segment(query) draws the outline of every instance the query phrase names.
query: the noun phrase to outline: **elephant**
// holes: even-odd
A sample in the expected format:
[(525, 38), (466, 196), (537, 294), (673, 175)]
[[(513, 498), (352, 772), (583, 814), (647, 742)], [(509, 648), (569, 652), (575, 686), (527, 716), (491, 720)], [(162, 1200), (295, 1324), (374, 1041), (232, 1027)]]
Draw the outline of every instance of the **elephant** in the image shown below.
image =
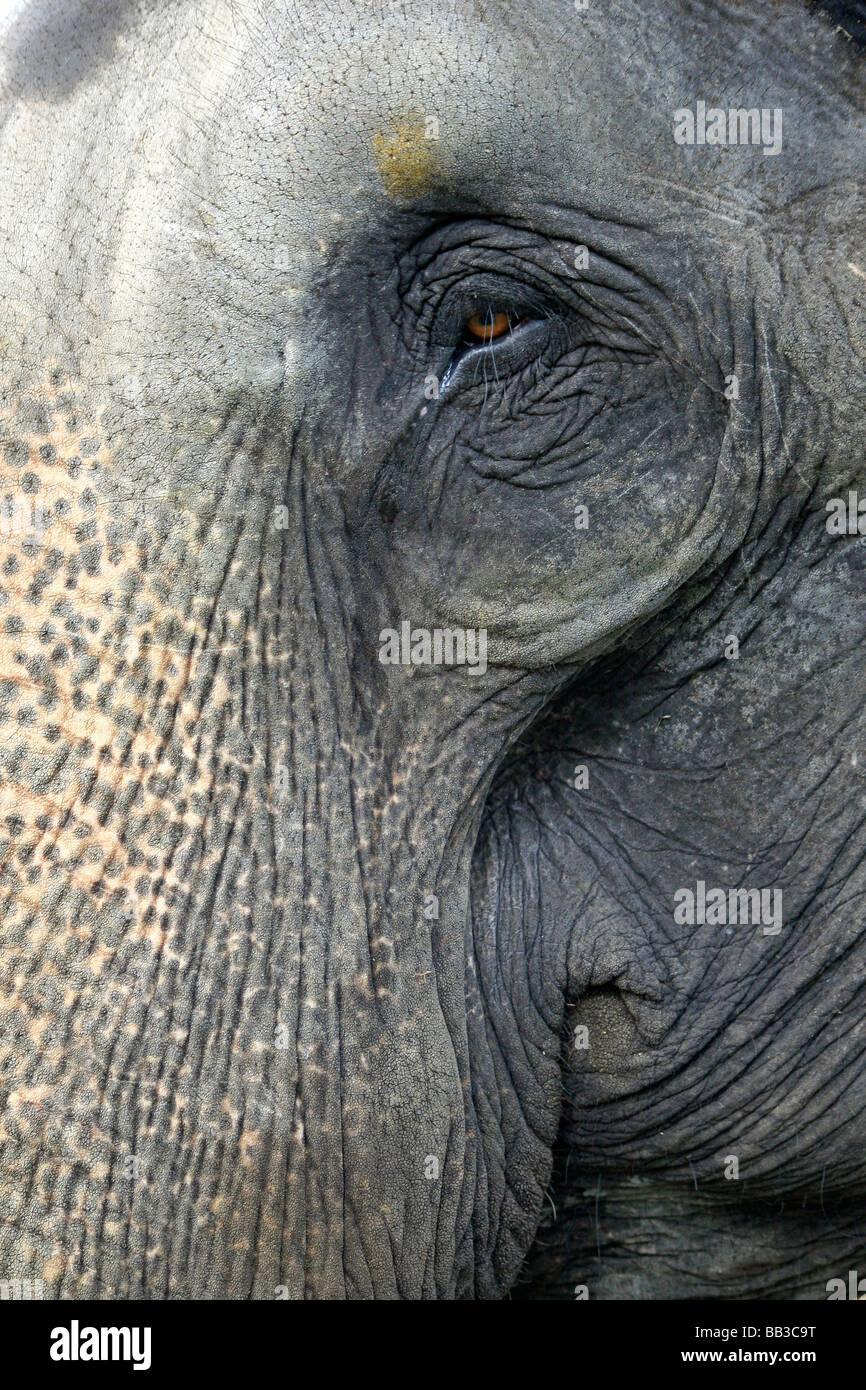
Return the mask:
[(578, 0), (291, 0), (22, 0), (0, 20), (0, 1272), (57, 1299), (824, 1299), (866, 1263), (866, 747), (866, 465), (866, 6), (793, 0)]

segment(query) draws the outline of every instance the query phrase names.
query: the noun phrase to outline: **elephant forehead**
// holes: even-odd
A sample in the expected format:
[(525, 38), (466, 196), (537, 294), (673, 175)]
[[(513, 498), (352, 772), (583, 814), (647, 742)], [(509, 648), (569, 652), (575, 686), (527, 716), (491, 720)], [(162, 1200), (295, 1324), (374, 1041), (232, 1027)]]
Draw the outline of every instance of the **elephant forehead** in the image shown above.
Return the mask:
[[(385, 3), (365, 9), (361, 20), (356, 4), (293, 5), (290, 19), (281, 9), (247, 14), (240, 44), (235, 19), (225, 17), (223, 32), (212, 32), (207, 43), (189, 54), (211, 83), (219, 72), (222, 106), (208, 134), (220, 156), (212, 167), (223, 187), (235, 186), (244, 210), (261, 228), (291, 234), (319, 251), (336, 214), (364, 218), (371, 208), (453, 190), (480, 177), (505, 177), (520, 143), (528, 150), (535, 142), (539, 96), (524, 80), (532, 56), (519, 33), (504, 26), (494, 28), (472, 9), (443, 8), (432, 23), (429, 5)], [(215, 67), (212, 52), (231, 41), (234, 60)], [(470, 171), (467, 158), (483, 149), (483, 158)], [(179, 96), (195, 101), (195, 83)]]
[[(803, 0), (778, 0), (766, 15), (728, 14), (729, 43), (718, 44), (715, 4), (670, 5), (624, 0), (613, 17), (600, 5), (583, 9), (548, 0), (526, 7), (514, 0), (432, 8), (428, 0), (382, 0), (359, 7), (355, 0), (279, 0), (266, 7), (247, 1), (162, 0), (143, 6), (105, 6), (90, 0), (31, 0), (14, 8), (4, 36), (0, 68), (14, 93), (54, 102), (89, 95), (100, 101), (118, 87), (142, 94), (148, 139), (180, 156), (175, 172), (187, 181), (199, 162), (191, 158), (196, 129), (227, 178), (242, 170), (252, 195), (279, 179), (283, 192), (305, 187), (298, 225), (308, 233), (336, 202), (354, 207), (361, 192), (403, 199), (427, 193), (442, 183), (471, 186), (480, 177), (508, 180), (510, 200), (523, 183), (576, 177), (584, 207), (611, 197), (641, 213), (648, 195), (663, 208), (671, 190), (648, 187), (648, 170), (670, 175), (673, 110), (697, 98), (726, 107), (784, 105), (786, 120), (796, 121), (805, 95), (811, 129), (839, 138), (838, 92), (822, 96), (828, 74), (819, 65), (832, 51), (829, 25), (819, 40)], [(698, 181), (739, 186), (738, 173), (703, 152)], [(738, 45), (747, 41), (771, 87), (750, 92)], [(761, 171), (783, 181), (808, 157), (799, 141), (797, 161), (773, 161)], [(118, 119), (113, 138), (124, 144), (130, 126)], [(175, 148), (185, 112), (194, 126), (183, 131), (184, 151)], [(137, 140), (135, 170), (145, 162)]]

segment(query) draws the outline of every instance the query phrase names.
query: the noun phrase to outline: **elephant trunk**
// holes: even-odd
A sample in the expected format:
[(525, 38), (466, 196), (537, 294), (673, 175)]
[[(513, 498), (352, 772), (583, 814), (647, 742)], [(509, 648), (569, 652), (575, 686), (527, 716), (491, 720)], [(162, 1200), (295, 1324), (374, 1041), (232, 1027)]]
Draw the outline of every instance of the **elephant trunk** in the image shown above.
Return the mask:
[[(0, 1268), (42, 1281), (50, 1297), (441, 1296), (504, 1288), (531, 1235), (541, 1192), (535, 1138), (513, 1220), (496, 1210), (507, 1202), (506, 1160), (521, 1113), (493, 1034), (468, 929), (471, 857), (490, 773), (516, 719), (517, 702), (479, 701), (470, 679), (451, 671), (388, 683), (376, 657), (376, 634), (387, 618), (353, 581), (322, 486), (314, 526), (304, 484), (292, 469), (286, 495), (293, 531), (274, 525), (273, 496), (285, 459), (223, 431), (221, 484), (203, 496), (157, 496), (145, 511), (120, 488), (116, 466), (123, 440), (110, 438), (70, 380), (55, 370), (29, 397), (27, 422), (16, 419), (18, 446), (46, 520), (44, 536), (3, 539), (16, 575), (6, 612), (17, 636), (0, 653), (8, 700), (30, 711), (27, 748), (4, 743), (3, 813), (18, 846), (3, 868), (0, 1006), (7, 1021)], [(250, 453), (257, 459), (263, 486), (249, 489)]]

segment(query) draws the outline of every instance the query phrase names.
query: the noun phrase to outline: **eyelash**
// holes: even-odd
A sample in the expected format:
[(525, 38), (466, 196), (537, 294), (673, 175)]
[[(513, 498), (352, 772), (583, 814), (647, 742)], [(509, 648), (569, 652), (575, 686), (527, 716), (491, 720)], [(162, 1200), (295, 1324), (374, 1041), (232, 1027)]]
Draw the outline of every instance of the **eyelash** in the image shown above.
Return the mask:
[[(478, 364), (489, 362), (497, 378), (502, 380), (514, 374), (523, 363), (509, 363), (508, 359), (518, 347), (528, 348), (534, 339), (536, 357), (546, 341), (552, 320), (559, 317), (546, 307), (524, 303), (519, 306), (514, 302), (509, 305), (505, 297), (498, 299), (491, 297), (485, 300), (473, 299), (461, 311), (459, 336), (454, 334), (457, 340), (440, 383), (440, 390), (444, 390), (452, 382), (463, 363), (473, 361)], [(483, 318), (503, 312), (509, 316), (509, 331), (501, 336), (486, 342), (470, 335), (466, 326), (471, 317)]]
[(451, 383), (462, 364), (473, 361), (478, 365), (486, 361), (490, 362), (495, 375), (500, 376), (499, 363), (507, 346), (513, 342), (515, 330), (511, 330), (501, 338), (487, 343), (466, 340), (468, 335), (464, 334), (451, 357), (440, 384), (440, 390), (444, 391)]
[[(478, 349), (489, 350), (509, 342), (517, 331), (531, 320), (527, 314), (499, 307), (492, 301), (475, 309), (463, 322), (463, 332), (454, 354), (464, 356)], [(508, 319), (508, 327), (507, 332), (485, 340), (472, 334), (467, 326), (473, 318), (483, 321), (493, 321), (499, 313), (504, 313)]]

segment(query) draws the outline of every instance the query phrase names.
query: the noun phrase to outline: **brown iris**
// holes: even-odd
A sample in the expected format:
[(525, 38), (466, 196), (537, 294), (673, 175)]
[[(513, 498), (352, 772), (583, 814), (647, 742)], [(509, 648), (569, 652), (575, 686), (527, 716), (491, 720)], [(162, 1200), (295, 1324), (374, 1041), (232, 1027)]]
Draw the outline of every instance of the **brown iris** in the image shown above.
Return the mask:
[(486, 313), (472, 316), (466, 320), (465, 329), (469, 337), (480, 342), (490, 342), (504, 336), (511, 328), (511, 317), (504, 311), (497, 312), (487, 311)]

